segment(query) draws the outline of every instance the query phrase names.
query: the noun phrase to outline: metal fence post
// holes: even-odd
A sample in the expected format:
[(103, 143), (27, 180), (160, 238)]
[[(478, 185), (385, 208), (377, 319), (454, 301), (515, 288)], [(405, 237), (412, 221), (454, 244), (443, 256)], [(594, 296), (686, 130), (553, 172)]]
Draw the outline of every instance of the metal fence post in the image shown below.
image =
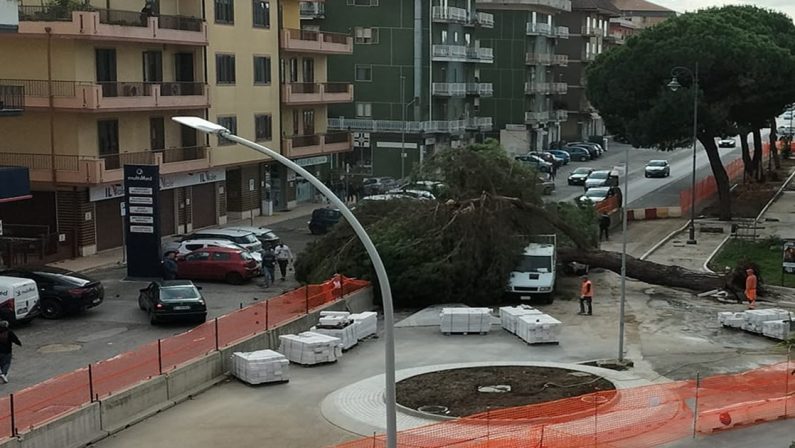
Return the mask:
[(791, 373), (790, 369), (791, 351), (791, 346), (788, 346), (787, 361), (787, 367), (785, 371), (785, 393), (784, 398), (785, 396), (784, 403), (784, 418), (787, 418), (788, 414), (789, 387), (789, 380)]
[(19, 436), (16, 425), (15, 408), (14, 398), (14, 394), (12, 392), (9, 396), (10, 400), (10, 411), (11, 433), (13, 437)]
[(268, 300), (266, 301), (265, 310), (265, 329), (268, 330), (269, 328), (269, 306), (270, 300)]
[(598, 447), (598, 392), (593, 395), (594, 409), (594, 435), (593, 439), (594, 443), (594, 447)]
[(217, 352), (219, 349), (219, 333), (218, 318), (215, 318), (214, 321), (215, 341), (215, 348)]
[(158, 361), (159, 373), (161, 376), (163, 372), (162, 361), (162, 356), (161, 339), (159, 338), (157, 342), (158, 354)]
[(90, 397), (90, 402), (94, 402), (94, 396), (93, 377), (93, 373), (92, 366), (90, 363), (88, 366), (89, 393)]
[(694, 405), (693, 427), (692, 432), (692, 438), (696, 437), (697, 430), (698, 410), (699, 389), (700, 387), (700, 372), (697, 372), (696, 381), (696, 387)]
[(306, 313), (308, 316), (309, 312), (309, 286), (307, 285), (308, 286), (304, 286), (305, 294), (305, 301)]

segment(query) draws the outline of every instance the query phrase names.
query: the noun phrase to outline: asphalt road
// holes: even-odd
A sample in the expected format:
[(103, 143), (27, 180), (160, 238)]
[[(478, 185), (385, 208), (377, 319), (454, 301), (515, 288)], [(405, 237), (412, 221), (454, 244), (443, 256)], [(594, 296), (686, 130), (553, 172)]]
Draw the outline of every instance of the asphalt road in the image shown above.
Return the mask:
[[(52, 377), (117, 355), (146, 343), (191, 329), (192, 325), (175, 323), (152, 326), (145, 312), (139, 310), (137, 304), (138, 290), (147, 286), (146, 282), (124, 281), (125, 272), (123, 266), (93, 271), (87, 275), (102, 281), (106, 291), (106, 298), (103, 304), (82, 314), (58, 320), (37, 319), (29, 325), (14, 330), (22, 340), (23, 346), (15, 348), (9, 384), (0, 384), (0, 393), (14, 392)], [(209, 318), (221, 316), (244, 305), (267, 299), (298, 287), (291, 274), (286, 281), (267, 289), (260, 286), (260, 279), (239, 286), (210, 282), (199, 282), (208, 305)], [(307, 218), (301, 217), (275, 225), (273, 229), (294, 252), (298, 253), (314, 238), (306, 228)]]

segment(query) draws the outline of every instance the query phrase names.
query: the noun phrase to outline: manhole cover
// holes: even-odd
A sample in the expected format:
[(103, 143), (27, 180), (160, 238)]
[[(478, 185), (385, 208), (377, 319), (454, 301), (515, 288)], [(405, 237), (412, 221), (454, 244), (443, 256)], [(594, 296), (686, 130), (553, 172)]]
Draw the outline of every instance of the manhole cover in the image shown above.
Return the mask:
[(40, 353), (55, 353), (76, 351), (81, 349), (81, 346), (76, 344), (51, 344), (40, 347), (37, 351)]
[(422, 406), (417, 409), (418, 411), (431, 414), (440, 415), (445, 415), (449, 414), (449, 410), (446, 406), (431, 405)]
[(489, 386), (478, 386), (478, 392), (485, 393), (506, 393), (511, 391), (511, 385), (491, 385)]

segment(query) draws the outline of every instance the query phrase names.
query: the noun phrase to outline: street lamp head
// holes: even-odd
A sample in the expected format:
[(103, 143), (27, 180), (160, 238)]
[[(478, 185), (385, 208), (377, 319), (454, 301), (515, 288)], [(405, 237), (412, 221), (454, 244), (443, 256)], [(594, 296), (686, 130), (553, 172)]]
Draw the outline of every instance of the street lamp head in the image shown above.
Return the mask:
[(673, 77), (671, 81), (667, 84), (667, 86), (671, 91), (676, 92), (681, 86), (676, 77)]
[(178, 116), (176, 117), (172, 117), (172, 120), (178, 123), (208, 134), (217, 134), (230, 133), (229, 129), (199, 117), (191, 116)]

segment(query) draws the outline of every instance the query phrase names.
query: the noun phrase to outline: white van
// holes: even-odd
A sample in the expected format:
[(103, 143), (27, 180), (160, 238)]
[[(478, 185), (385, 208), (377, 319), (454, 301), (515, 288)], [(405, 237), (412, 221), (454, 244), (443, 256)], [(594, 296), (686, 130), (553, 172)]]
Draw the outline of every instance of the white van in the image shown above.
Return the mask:
[(39, 294), (36, 282), (30, 279), (2, 276), (0, 276), (0, 318), (12, 322), (28, 322), (39, 314)]
[(550, 304), (553, 299), (553, 293), (556, 281), (556, 235), (539, 235), (534, 237), (538, 242), (532, 242), (525, 248), (518, 265), (510, 274), (507, 288), (509, 293), (523, 300), (540, 300)]

